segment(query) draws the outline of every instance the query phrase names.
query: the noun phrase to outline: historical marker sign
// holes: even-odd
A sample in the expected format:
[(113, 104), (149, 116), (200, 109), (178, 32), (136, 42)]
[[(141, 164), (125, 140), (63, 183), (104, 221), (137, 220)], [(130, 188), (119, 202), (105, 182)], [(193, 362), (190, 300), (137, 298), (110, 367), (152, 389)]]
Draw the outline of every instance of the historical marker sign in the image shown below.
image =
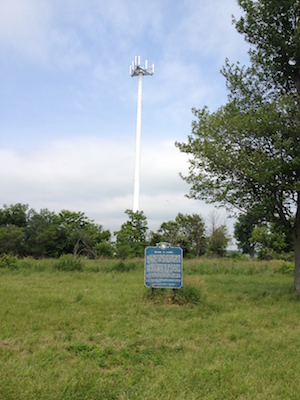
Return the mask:
[(167, 243), (160, 243), (154, 247), (146, 247), (145, 252), (145, 260), (144, 281), (145, 287), (158, 288), (170, 288), (177, 289), (182, 287), (182, 249), (178, 247), (172, 247)]

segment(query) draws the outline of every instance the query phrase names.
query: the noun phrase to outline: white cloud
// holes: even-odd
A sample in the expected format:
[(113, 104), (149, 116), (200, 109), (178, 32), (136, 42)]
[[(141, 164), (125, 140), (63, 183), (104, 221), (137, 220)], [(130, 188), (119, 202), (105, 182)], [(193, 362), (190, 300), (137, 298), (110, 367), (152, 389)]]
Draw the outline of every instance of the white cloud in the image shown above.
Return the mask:
[[(55, 142), (44, 148), (38, 148), (23, 152), (0, 150), (0, 178), (2, 189), (2, 204), (24, 203), (37, 210), (44, 208), (56, 211), (64, 209), (70, 209), (85, 212), (87, 216), (107, 229), (117, 230), (126, 219), (124, 211), (132, 208), (134, 157), (134, 143), (118, 142), (86, 137), (88, 138), (70, 141), (64, 140)], [(144, 143), (141, 161), (141, 180), (140, 207), (148, 218), (151, 229), (157, 229), (162, 222), (175, 218), (178, 212), (203, 214), (203, 210), (211, 209), (211, 206), (207, 206), (185, 198), (188, 187), (178, 176), (178, 172), (187, 170), (186, 158), (169, 142)]]
[(11, 54), (15, 52), (26, 58), (38, 59), (44, 62), (47, 57), (47, 32), (51, 18), (51, 11), (46, 1), (41, 1), (37, 2), (33, 0), (21, 1), (23, 0), (4, 0), (0, 2), (0, 46)]

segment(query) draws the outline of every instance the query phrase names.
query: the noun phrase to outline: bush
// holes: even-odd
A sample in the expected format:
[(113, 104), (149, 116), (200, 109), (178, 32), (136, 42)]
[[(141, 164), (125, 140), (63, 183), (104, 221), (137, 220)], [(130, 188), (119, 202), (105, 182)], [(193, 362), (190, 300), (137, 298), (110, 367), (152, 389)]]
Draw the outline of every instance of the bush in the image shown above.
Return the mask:
[(112, 244), (105, 242), (100, 242), (102, 243), (98, 243), (95, 247), (96, 252), (98, 257), (109, 258), (113, 258), (114, 253), (114, 249), (112, 245)]
[(55, 267), (57, 270), (66, 271), (82, 271), (82, 265), (81, 260), (77, 257), (72, 256), (74, 255), (69, 254), (65, 254), (61, 256), (60, 257), (58, 261), (55, 266)]
[(29, 257), (27, 257), (18, 261), (18, 266), (19, 264), (20, 268), (27, 269), (33, 269), (35, 268), (37, 263), (36, 260), (33, 259)]
[(294, 263), (287, 261), (283, 261), (283, 260), (279, 262), (277, 266), (276, 266), (274, 271), (278, 273), (287, 274), (293, 274), (295, 268)]
[(2, 254), (0, 258), (0, 268), (5, 268), (16, 269), (17, 267), (17, 258), (8, 254)]

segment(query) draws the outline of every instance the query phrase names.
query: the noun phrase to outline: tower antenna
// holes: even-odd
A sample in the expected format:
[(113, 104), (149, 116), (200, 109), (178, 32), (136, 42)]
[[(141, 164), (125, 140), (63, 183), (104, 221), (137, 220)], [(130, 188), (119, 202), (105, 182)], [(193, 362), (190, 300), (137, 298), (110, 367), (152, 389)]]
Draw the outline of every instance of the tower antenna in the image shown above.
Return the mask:
[(135, 163), (134, 174), (134, 182), (133, 205), (133, 212), (137, 212), (139, 209), (139, 198), (140, 166), (140, 159), (141, 137), (141, 123), (142, 101), (142, 80), (144, 75), (149, 76), (154, 75), (154, 64), (152, 64), (151, 69), (148, 69), (148, 63), (145, 59), (145, 65), (141, 67), (140, 60), (140, 56), (136, 56), (130, 67), (130, 75), (133, 77), (138, 75), (138, 85), (137, 108), (136, 131)]

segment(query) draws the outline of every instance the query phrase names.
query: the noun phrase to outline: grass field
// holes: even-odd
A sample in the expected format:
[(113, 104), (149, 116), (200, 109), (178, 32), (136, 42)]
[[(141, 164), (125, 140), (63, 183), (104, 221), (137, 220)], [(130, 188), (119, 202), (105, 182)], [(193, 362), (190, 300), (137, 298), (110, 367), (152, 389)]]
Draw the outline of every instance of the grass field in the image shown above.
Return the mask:
[(125, 273), (116, 261), (85, 261), (82, 272), (64, 272), (53, 268), (53, 261), (35, 261), (29, 260), (18, 267), (0, 269), (0, 399), (22, 400), (27, 399), (188, 399), (299, 399), (300, 365), (300, 300), (293, 294), (293, 275), (276, 272), (279, 263), (270, 263), (223, 260), (193, 260), (184, 262), (184, 288), (177, 292), (173, 303), (171, 290), (156, 290), (152, 300), (150, 290), (143, 287), (143, 261), (125, 263)]

